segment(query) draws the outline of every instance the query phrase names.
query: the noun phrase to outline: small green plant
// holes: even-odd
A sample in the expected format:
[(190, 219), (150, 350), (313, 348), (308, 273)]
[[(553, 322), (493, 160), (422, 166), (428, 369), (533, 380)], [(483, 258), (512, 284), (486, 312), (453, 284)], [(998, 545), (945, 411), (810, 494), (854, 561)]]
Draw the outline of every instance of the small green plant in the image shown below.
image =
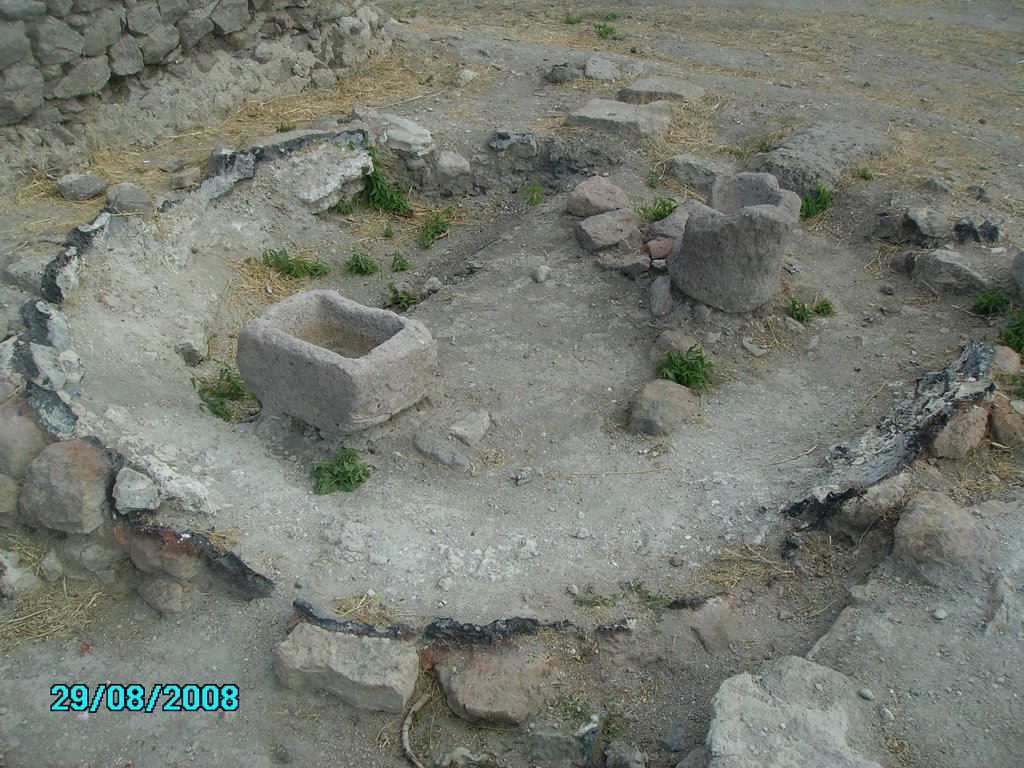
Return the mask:
[(357, 250), (352, 255), (344, 264), (346, 271), (352, 274), (363, 275), (370, 275), (379, 272), (379, 266), (375, 260), (368, 254)]
[(747, 150), (739, 147), (731, 146), (721, 146), (717, 149), (724, 153), (741, 159), (745, 158), (750, 154)]
[(788, 314), (794, 319), (802, 323), (811, 319), (813, 315), (813, 309), (800, 299), (794, 297), (790, 299), (788, 310)]
[(358, 202), (354, 199), (348, 202), (339, 202), (330, 208), (332, 211), (342, 215), (348, 215), (354, 212), (358, 206)]
[(1009, 308), (1010, 302), (1006, 295), (999, 291), (979, 293), (974, 299), (973, 304), (973, 308), (976, 313), (988, 316), (1001, 314)]
[(392, 256), (391, 267), (392, 272), (403, 272), (409, 270), (412, 265), (406, 256), (400, 252), (397, 252)]
[(539, 183), (535, 181), (523, 186), (521, 191), (524, 199), (529, 206), (538, 205), (543, 202), (544, 196), (543, 189)]
[(664, 615), (667, 609), (667, 605), (668, 601), (663, 597), (653, 594), (647, 589), (643, 582), (636, 580), (620, 582), (620, 586), (626, 594), (632, 594), (640, 603), (654, 614), (657, 619), (661, 619)]
[(383, 166), (378, 149), (370, 144), (366, 148), (373, 163), (373, 169), (367, 178), (364, 196), (367, 205), (378, 210), (391, 212), (403, 215), (411, 213), (412, 208), (407, 193), (394, 183), (388, 180), (383, 172)]
[(758, 143), (757, 147), (757, 151), (763, 153), (767, 153), (771, 151), (773, 147), (773, 143), (768, 139), (763, 139)]
[(381, 235), (386, 239), (392, 239), (395, 235), (395, 231), (393, 225), (389, 223), (385, 225)]
[(1024, 312), (1017, 312), (1006, 328), (1000, 331), (999, 336), (999, 341), (1020, 354), (1024, 354)]
[(330, 273), (330, 266), (325, 262), (298, 256), (290, 256), (286, 249), (275, 250), (270, 248), (262, 254), (261, 259), (262, 264), (271, 268), (287, 278), (321, 277)]
[(330, 459), (320, 459), (315, 462), (312, 473), (316, 483), (314, 492), (319, 495), (324, 495), (339, 490), (350, 492), (356, 490), (369, 476), (372, 470), (370, 466), (360, 461), (359, 453), (355, 449), (347, 448), (342, 450)]
[(453, 212), (451, 208), (447, 208), (442, 211), (436, 211), (432, 213), (422, 225), (418, 241), (421, 246), (426, 249), (430, 248), (437, 240), (447, 235), (451, 225), (451, 219)]
[(659, 196), (655, 196), (654, 201), (650, 206), (639, 206), (638, 211), (639, 215), (645, 220), (651, 222), (659, 221), (664, 219), (674, 212), (679, 204), (673, 199)]
[(814, 195), (804, 197), (802, 202), (800, 214), (801, 218), (813, 218), (818, 216), (830, 208), (834, 202), (832, 194), (828, 188), (823, 185), (819, 184)]
[(605, 21), (612, 21), (616, 20), (620, 18), (620, 14), (614, 11), (610, 11), (602, 14), (601, 18)]
[(1018, 398), (1024, 398), (1024, 376), (1014, 375), (1007, 378), (1008, 387), (1013, 394)]
[(567, 14), (563, 19), (563, 23), (567, 25), (577, 25), (583, 21), (583, 15)]
[(874, 179), (874, 175), (872, 171), (867, 167), (862, 167), (857, 172), (859, 177), (863, 180), (869, 181)]
[(647, 186), (653, 189), (657, 188), (660, 184), (663, 178), (663, 174), (656, 169), (652, 168), (647, 174), (645, 181)]
[(601, 22), (594, 25), (595, 31), (597, 35), (600, 39), (618, 39), (617, 30), (613, 25)]
[(405, 288), (398, 288), (393, 283), (389, 283), (388, 287), (390, 295), (389, 304), (390, 307), (399, 309), (399, 311), (405, 311), (418, 304), (422, 299), (421, 295), (410, 291)]
[(276, 132), (281, 133), (286, 133), (295, 130), (296, 125), (292, 123), (284, 123), (276, 126)]
[(669, 380), (697, 391), (705, 391), (711, 388), (713, 379), (714, 365), (706, 356), (702, 348), (698, 345), (694, 345), (682, 354), (675, 350), (667, 350), (664, 359), (657, 368), (657, 377)]
[(821, 299), (813, 304), (811, 307), (812, 312), (816, 315), (823, 317), (833, 316), (835, 313), (834, 305), (827, 299)]
[(617, 602), (615, 598), (602, 595), (596, 592), (593, 585), (587, 584), (583, 588), (578, 595), (573, 596), (573, 602), (578, 606), (591, 608), (616, 606)]
[(235, 420), (236, 415), (256, 413), (261, 407), (260, 401), (245, 388), (243, 380), (238, 370), (221, 361), (216, 378), (201, 380), (192, 375), (191, 382), (201, 401), (200, 408), (221, 419), (229, 422)]

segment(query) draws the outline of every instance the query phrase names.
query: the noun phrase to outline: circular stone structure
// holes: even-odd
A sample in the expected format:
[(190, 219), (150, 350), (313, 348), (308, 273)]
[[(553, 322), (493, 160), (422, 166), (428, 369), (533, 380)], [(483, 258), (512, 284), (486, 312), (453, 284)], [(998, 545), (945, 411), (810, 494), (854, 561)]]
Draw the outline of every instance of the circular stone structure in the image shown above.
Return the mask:
[(668, 259), (668, 269), (674, 285), (686, 295), (714, 308), (733, 313), (747, 312), (758, 308), (769, 302), (778, 292), (780, 263), (790, 236), (799, 219), (801, 200), (794, 192), (780, 189), (776, 177), (766, 173), (741, 173), (716, 177), (707, 206), (696, 202), (687, 203), (685, 228)]

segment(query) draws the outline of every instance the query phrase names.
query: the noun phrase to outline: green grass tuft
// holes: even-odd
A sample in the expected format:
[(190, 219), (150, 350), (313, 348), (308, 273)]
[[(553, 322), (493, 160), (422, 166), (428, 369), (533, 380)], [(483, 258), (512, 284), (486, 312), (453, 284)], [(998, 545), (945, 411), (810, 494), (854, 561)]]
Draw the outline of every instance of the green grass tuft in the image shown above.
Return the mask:
[(999, 291), (979, 293), (974, 299), (973, 304), (973, 308), (976, 313), (988, 316), (998, 315), (1006, 311), (1010, 307), (1010, 302), (1006, 295)]
[(657, 188), (660, 185), (663, 178), (663, 174), (653, 167), (647, 174), (645, 182), (647, 186), (653, 189)]
[(363, 275), (370, 275), (379, 272), (379, 266), (375, 260), (368, 254), (357, 250), (352, 255), (344, 264), (346, 271), (352, 274)]
[(391, 267), (392, 272), (401, 272), (409, 270), (412, 265), (406, 256), (400, 252), (397, 252), (392, 256)]
[(283, 249), (277, 250), (270, 249), (264, 251), (261, 257), (262, 264), (271, 268), (287, 278), (321, 277), (330, 273), (330, 267), (326, 262), (300, 257), (293, 257), (288, 254), (287, 250)]
[(390, 239), (394, 238), (395, 234), (395, 230), (392, 224), (388, 222), (385, 226), (382, 232), (382, 236), (386, 239)]
[(1024, 312), (1018, 312), (1006, 327), (999, 332), (999, 341), (1020, 354), (1024, 354)]
[(831, 191), (823, 185), (818, 185), (816, 193), (811, 196), (804, 197), (802, 202), (800, 214), (801, 218), (814, 218), (820, 215), (830, 208), (834, 205), (834, 200)]
[(382, 170), (383, 166), (378, 149), (371, 145), (366, 148), (373, 162), (373, 169), (367, 177), (364, 199), (369, 207), (382, 211), (387, 211), (402, 215), (411, 214), (412, 208), (408, 196), (401, 188), (387, 179)]
[(813, 314), (813, 310), (803, 301), (794, 297), (790, 299), (788, 310), (789, 316), (802, 323), (810, 320)]
[(663, 220), (675, 211), (679, 204), (673, 199), (659, 196), (655, 196), (654, 201), (650, 206), (640, 206), (637, 210), (639, 215), (646, 221), (653, 222)]
[(405, 311), (418, 304), (422, 299), (422, 295), (409, 291), (408, 289), (396, 287), (393, 283), (389, 283), (388, 287), (390, 294), (389, 307), (396, 308), (400, 311)]
[(198, 379), (194, 376), (191, 377), (191, 382), (201, 401), (200, 408), (221, 419), (228, 422), (234, 421), (238, 415), (250, 415), (262, 407), (260, 401), (245, 388), (243, 379), (238, 371), (227, 363), (221, 362), (216, 378), (208, 379)]
[(683, 355), (674, 350), (665, 351), (665, 359), (658, 365), (657, 374), (659, 378), (670, 380), (676, 383), (697, 391), (705, 391), (711, 388), (713, 382), (714, 364), (706, 357), (702, 348), (698, 345), (693, 345)]
[(544, 197), (543, 189), (539, 182), (534, 181), (523, 186), (521, 191), (524, 199), (527, 204), (532, 206), (542, 204)]
[(863, 180), (869, 181), (874, 179), (874, 175), (872, 171), (867, 167), (862, 167), (857, 171), (858, 176)]
[(447, 208), (442, 211), (436, 211), (431, 214), (423, 224), (421, 228), (418, 240), (421, 247), (428, 249), (439, 239), (447, 235), (452, 224), (451, 219), (453, 212), (451, 208)]
[(605, 21), (612, 21), (616, 20), (620, 18), (620, 14), (614, 11), (610, 11), (601, 15), (601, 18)]
[(812, 312), (816, 315), (824, 317), (835, 315), (835, 308), (831, 301), (827, 299), (821, 299), (813, 304), (811, 307)]
[(360, 461), (359, 453), (353, 449), (347, 447), (330, 459), (320, 459), (315, 462), (312, 473), (315, 480), (315, 494), (324, 495), (339, 490), (350, 492), (356, 490), (369, 476), (372, 470), (370, 466)]
[(597, 35), (600, 39), (621, 39), (618, 34), (616, 28), (612, 25), (602, 22), (594, 25), (595, 31)]
[(576, 25), (582, 22), (584, 17), (581, 15), (571, 14), (567, 14), (563, 19), (563, 23), (567, 25)]

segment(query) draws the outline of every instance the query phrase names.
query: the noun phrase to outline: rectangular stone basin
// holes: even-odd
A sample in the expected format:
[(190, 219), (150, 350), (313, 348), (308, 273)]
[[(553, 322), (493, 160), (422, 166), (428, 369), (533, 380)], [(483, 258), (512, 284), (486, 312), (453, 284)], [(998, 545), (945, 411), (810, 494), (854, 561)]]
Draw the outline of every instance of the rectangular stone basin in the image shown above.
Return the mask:
[(317, 290), (298, 294), (271, 306), (244, 327), (238, 338), (237, 364), (247, 387), (262, 401), (266, 411), (287, 414), (312, 425), (328, 435), (350, 434), (383, 422), (424, 398), (436, 375), (436, 345), (424, 324), (390, 311), (363, 306), (330, 290)]

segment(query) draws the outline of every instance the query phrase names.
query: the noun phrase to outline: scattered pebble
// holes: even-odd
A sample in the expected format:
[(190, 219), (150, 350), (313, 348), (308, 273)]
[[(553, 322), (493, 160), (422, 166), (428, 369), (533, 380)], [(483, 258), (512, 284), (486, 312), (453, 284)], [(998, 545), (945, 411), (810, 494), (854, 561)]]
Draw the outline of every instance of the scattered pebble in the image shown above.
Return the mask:
[(894, 713), (886, 707), (881, 707), (879, 711), (879, 715), (884, 721), (891, 722), (895, 720)]
[(682, 555), (674, 554), (669, 558), (669, 562), (672, 567), (682, 567), (685, 563), (685, 559)]
[(551, 273), (550, 267), (546, 265), (540, 265), (533, 270), (532, 277), (536, 283), (541, 284), (547, 281)]
[(858, 690), (858, 695), (863, 699), (869, 701), (873, 700), (875, 698), (873, 692), (869, 688), (865, 687)]
[(573, 538), (580, 539), (585, 539), (590, 538), (591, 534), (588, 529), (584, 528), (579, 528), (572, 534)]
[(896, 290), (894, 286), (890, 284), (883, 284), (879, 289), (882, 294), (891, 296), (896, 294)]
[(941, 608), (936, 608), (932, 614), (935, 619), (940, 621), (945, 619), (948, 617), (948, 613), (945, 609)]

